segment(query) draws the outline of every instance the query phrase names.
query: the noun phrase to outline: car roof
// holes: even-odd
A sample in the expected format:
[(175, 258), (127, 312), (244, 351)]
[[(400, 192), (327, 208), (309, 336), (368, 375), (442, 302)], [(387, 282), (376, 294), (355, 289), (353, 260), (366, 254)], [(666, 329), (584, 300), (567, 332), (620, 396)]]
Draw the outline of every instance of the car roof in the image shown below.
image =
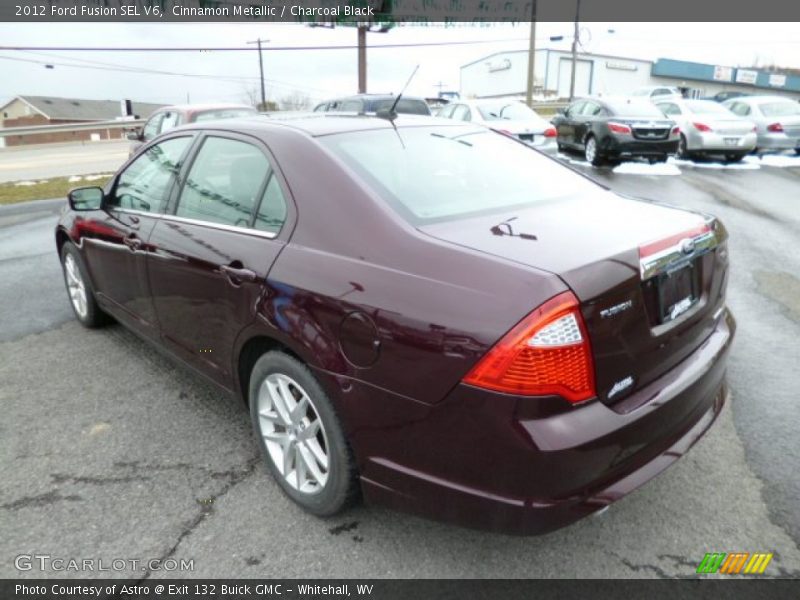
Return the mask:
[(281, 127), (298, 131), (314, 137), (340, 133), (411, 127), (436, 126), (463, 127), (466, 123), (424, 115), (399, 114), (393, 122), (383, 118), (363, 114), (351, 113), (310, 112), (301, 114), (295, 113), (285, 116), (260, 114), (205, 123), (196, 123), (183, 126), (182, 129), (219, 129), (243, 132), (266, 132), (275, 127)]
[(780, 101), (795, 102), (792, 98), (776, 95), (748, 95), (748, 96), (732, 98), (727, 101), (732, 101), (758, 104), (769, 101), (769, 102)]

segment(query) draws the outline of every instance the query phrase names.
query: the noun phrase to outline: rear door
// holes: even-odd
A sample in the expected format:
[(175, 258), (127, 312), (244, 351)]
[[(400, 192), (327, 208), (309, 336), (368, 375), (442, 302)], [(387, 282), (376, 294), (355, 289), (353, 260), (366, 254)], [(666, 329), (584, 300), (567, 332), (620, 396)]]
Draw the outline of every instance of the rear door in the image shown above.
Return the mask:
[(569, 106), (562, 117), (557, 119), (556, 127), (559, 141), (572, 145), (576, 144), (575, 128), (580, 120), (580, 113), (586, 101), (578, 101)]
[(202, 135), (182, 175), (180, 190), (174, 195), (167, 212), (154, 228), (150, 242), (152, 251), (148, 259), (148, 271), (153, 303), (160, 323), (163, 343), (179, 356), (225, 387), (231, 387), (234, 340), (255, 317), (255, 312), (264, 291), (266, 276), (285, 243), (295, 213), (285, 183), (277, 169), (274, 158), (260, 141), (248, 136), (214, 132)]

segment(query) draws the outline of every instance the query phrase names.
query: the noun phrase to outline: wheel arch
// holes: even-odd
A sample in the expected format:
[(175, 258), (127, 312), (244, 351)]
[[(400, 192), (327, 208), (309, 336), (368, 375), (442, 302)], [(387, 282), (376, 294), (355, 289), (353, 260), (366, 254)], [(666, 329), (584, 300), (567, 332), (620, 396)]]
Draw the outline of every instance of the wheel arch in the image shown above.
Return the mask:
[(262, 333), (258, 333), (249, 338), (242, 346), (237, 356), (236, 364), (237, 388), (243, 402), (247, 407), (251, 371), (258, 359), (269, 351), (280, 351), (285, 353), (306, 365), (309, 364), (303, 358), (286, 345), (274, 338)]

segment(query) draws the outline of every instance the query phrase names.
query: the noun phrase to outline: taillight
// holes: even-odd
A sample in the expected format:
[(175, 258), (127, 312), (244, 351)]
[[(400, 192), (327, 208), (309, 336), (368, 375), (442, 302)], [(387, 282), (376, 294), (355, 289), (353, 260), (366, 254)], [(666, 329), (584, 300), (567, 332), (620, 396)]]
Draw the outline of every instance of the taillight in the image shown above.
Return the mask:
[(631, 134), (631, 128), (627, 125), (619, 123), (613, 122), (608, 122), (608, 126), (609, 130), (615, 133), (626, 134)]
[(672, 129), (671, 134), (674, 136), (680, 134), (680, 127), (677, 126)]
[(565, 292), (552, 298), (533, 311), (505, 335), (472, 369), (463, 380), (466, 384), (511, 394), (526, 395), (560, 395), (573, 404), (596, 397), (593, 360), (589, 341), (577, 299), (572, 292)]
[(544, 136), (547, 138), (552, 138), (557, 136), (557, 132), (555, 128), (552, 127), (548, 128), (544, 131)]
[(774, 123), (767, 126), (767, 130), (770, 132), (783, 132), (784, 130), (781, 123)]
[(704, 123), (696, 122), (692, 124), (698, 131), (703, 132), (711, 132), (712, 128)]

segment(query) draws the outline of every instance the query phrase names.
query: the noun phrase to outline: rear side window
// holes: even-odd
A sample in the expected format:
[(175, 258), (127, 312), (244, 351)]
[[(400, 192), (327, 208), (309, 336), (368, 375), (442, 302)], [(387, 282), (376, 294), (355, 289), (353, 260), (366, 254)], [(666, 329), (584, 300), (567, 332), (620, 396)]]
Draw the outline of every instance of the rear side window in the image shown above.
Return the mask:
[(254, 225), (256, 229), (277, 234), (286, 220), (287, 208), (286, 202), (277, 177), (273, 172), (271, 175), (266, 187), (256, 214)]
[(129, 165), (118, 178), (113, 196), (108, 201), (109, 206), (146, 212), (159, 212), (162, 208), (175, 177), (180, 167), (181, 158), (191, 142), (192, 137), (181, 137), (164, 141), (149, 148)]
[[(405, 98), (401, 97), (395, 109), (397, 113), (404, 114), (413, 114), (430, 116), (430, 109), (425, 101), (412, 98)], [(388, 110), (394, 102), (396, 98), (386, 98), (374, 102), (371, 112), (377, 112), (381, 110)]]
[(319, 140), (341, 158), (401, 215), (413, 225), (460, 218), (475, 214), (501, 212), (579, 193), (597, 191), (596, 185), (554, 161), (504, 135), (466, 125), (461, 127), (415, 127), (358, 132), (325, 136)]
[(231, 226), (249, 227), (265, 181), (270, 173), (270, 165), (264, 153), (254, 145), (237, 140), (218, 137), (207, 137), (197, 154), (186, 178), (177, 207), (176, 216)]
[(222, 119), (242, 117), (255, 114), (256, 110), (243, 109), (223, 109), (206, 111), (194, 114), (193, 122), (201, 122)]
[(143, 129), (143, 140), (148, 141), (157, 136), (161, 130), (161, 124), (165, 116), (165, 112), (161, 112), (154, 115), (148, 120)]

